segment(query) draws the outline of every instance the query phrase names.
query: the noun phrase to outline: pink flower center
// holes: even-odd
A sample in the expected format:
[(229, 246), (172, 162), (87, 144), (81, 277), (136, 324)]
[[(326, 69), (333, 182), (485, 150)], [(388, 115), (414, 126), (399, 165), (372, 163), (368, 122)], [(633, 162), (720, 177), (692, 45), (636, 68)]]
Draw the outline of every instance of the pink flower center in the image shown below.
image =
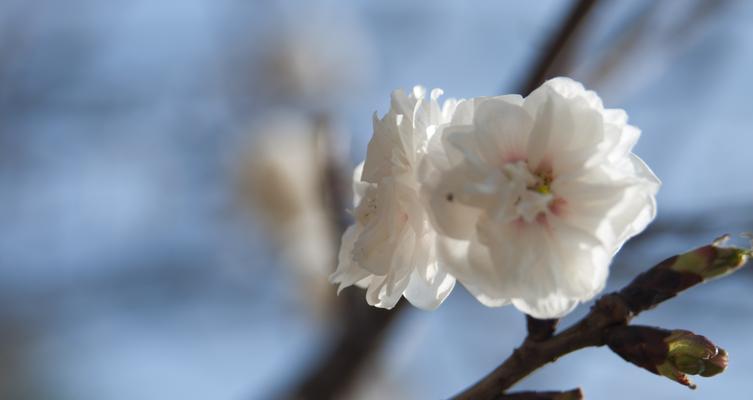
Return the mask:
[(559, 215), (565, 202), (554, 194), (551, 187), (555, 177), (550, 167), (542, 164), (533, 172), (526, 160), (517, 160), (503, 165), (501, 169), (507, 180), (504, 190), (502, 190), (503, 200), (505, 204), (506, 219), (519, 223), (535, 223), (546, 226), (546, 217), (548, 213)]

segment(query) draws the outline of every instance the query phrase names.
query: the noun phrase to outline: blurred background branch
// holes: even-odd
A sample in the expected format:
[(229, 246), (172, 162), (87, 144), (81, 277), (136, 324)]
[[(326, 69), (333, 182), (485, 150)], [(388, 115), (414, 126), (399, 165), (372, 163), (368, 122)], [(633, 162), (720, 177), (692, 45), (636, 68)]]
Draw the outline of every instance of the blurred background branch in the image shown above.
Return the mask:
[(552, 33), (545, 48), (539, 55), (537, 61), (533, 63), (528, 76), (524, 79), (520, 89), (514, 92), (526, 96), (548, 79), (559, 75), (566, 74), (569, 69), (568, 65), (574, 43), (577, 39), (577, 35), (581, 34), (587, 18), (597, 2), (596, 0), (577, 0), (560, 27)]

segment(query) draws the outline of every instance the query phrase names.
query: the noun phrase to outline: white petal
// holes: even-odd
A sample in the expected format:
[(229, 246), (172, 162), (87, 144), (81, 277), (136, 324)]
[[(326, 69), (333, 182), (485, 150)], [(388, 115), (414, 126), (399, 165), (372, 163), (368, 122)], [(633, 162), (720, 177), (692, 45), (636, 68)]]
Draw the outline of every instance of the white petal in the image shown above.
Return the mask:
[(363, 173), (364, 162), (362, 162), (354, 169), (353, 176), (353, 203), (354, 207), (358, 207), (362, 199), (365, 195), (369, 184), (366, 182), (360, 181)]
[(447, 172), (424, 187), (422, 194), (428, 207), (430, 217), (434, 225), (440, 233), (455, 239), (469, 239), (475, 232), (476, 223), (482, 211), (478, 208), (470, 207), (460, 202), (460, 196), (462, 195), (466, 177), (460, 170)]
[(480, 302), (489, 307), (497, 307), (509, 304), (510, 300), (497, 293), (493, 284), (477, 272), (481, 270), (493, 275), (493, 268), (490, 257), (486, 248), (477, 244), (473, 251), (469, 251), (470, 242), (441, 237), (437, 239), (437, 252), (439, 265), (457, 277), (468, 291)]
[(449, 123), (452, 119), (457, 110), (459, 105), (466, 101), (462, 99), (459, 100), (454, 98), (450, 98), (445, 100), (442, 106), (440, 123), (442, 124)]
[(526, 314), (538, 319), (546, 319), (559, 318), (563, 317), (572, 311), (577, 306), (578, 301), (570, 299), (558, 294), (552, 294), (546, 297), (540, 298), (512, 299), (512, 303), (517, 309)]
[(407, 276), (400, 280), (395, 282), (389, 282), (387, 277), (379, 276), (374, 276), (371, 281), (367, 290), (366, 299), (369, 305), (381, 308), (392, 309), (398, 302), (408, 284), (409, 277)]
[(612, 253), (592, 234), (569, 224), (560, 218), (551, 215), (548, 219), (551, 230), (551, 235), (549, 245), (554, 253), (554, 259), (558, 264), (553, 266), (561, 269), (559, 286), (563, 294), (571, 298), (586, 302), (604, 289), (607, 280)]
[(616, 163), (629, 156), (629, 154), (640, 137), (641, 131), (637, 128), (631, 125), (623, 125), (614, 127), (617, 132), (617, 139), (615, 142), (614, 147), (610, 149), (608, 157), (611, 162)]
[(377, 183), (384, 177), (390, 175), (394, 165), (394, 154), (397, 149), (401, 149), (402, 147), (397, 129), (396, 122), (379, 120), (375, 114), (373, 117), (373, 127), (374, 133), (368, 145), (366, 158), (362, 170), (362, 176), (361, 180), (373, 183)]
[(360, 230), (355, 224), (346, 229), (342, 237), (340, 250), (338, 256), (338, 266), (336, 270), (329, 278), (331, 282), (339, 284), (338, 293), (345, 288), (365, 279), (370, 275), (369, 272), (359, 267), (353, 262), (352, 253), (354, 242), (360, 231)]
[[(434, 310), (442, 303), (452, 290), (455, 284), (455, 278), (445, 271), (438, 270), (427, 278), (424, 273), (418, 267), (412, 273), (407, 287), (404, 294), (407, 300), (416, 307), (427, 310)], [(433, 268), (438, 268), (434, 263)]]
[(587, 102), (590, 107), (598, 110), (603, 109), (602, 101), (596, 93), (592, 91), (586, 90), (582, 84), (570, 78), (564, 77), (555, 77), (545, 82), (542, 86), (553, 90), (565, 98), (570, 99), (581, 99)]
[(452, 125), (457, 126), (465, 125), (469, 125), (473, 123), (474, 112), (478, 102), (478, 99), (471, 99), (469, 100), (460, 101), (456, 106), (453, 114), (450, 120)]
[(391, 97), (390, 112), (399, 115), (406, 115), (410, 117), (412, 115), (417, 99), (423, 97), (425, 92), (424, 88), (420, 86), (415, 86), (410, 95), (406, 95), (404, 91), (400, 89), (393, 91)]
[(533, 125), (533, 120), (526, 110), (519, 104), (513, 103), (517, 98), (496, 97), (483, 102), (477, 109), (474, 116), (474, 124), (478, 130), (475, 135), (479, 143), (479, 148), (488, 163), (492, 165), (500, 165), (511, 160), (517, 160), (525, 158), (529, 133)]
[(499, 307), (507, 305), (511, 303), (511, 300), (509, 299), (498, 297), (494, 297), (487, 295), (472, 285), (467, 284), (463, 286), (482, 304), (488, 307)]

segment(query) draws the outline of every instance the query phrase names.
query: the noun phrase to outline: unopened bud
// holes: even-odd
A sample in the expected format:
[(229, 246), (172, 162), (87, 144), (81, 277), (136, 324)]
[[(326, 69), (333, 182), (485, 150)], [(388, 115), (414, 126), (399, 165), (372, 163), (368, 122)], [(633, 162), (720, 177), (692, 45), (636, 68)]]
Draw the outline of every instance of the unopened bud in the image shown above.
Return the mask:
[(753, 250), (749, 249), (722, 246), (729, 236), (725, 235), (710, 244), (667, 259), (637, 277), (619, 293), (630, 310), (635, 314), (647, 310), (689, 288), (712, 279), (726, 275), (735, 271), (744, 265), (753, 254)]
[(696, 386), (689, 380), (687, 375), (699, 375), (705, 377), (717, 375), (726, 369), (728, 361), (727, 353), (704, 337), (685, 330), (675, 330), (671, 331), (652, 327), (634, 326), (625, 326), (612, 329), (607, 340), (610, 348), (624, 359), (655, 374), (661, 375), (694, 389)]
[(744, 265), (748, 261), (752, 250), (734, 247), (723, 247), (724, 243), (729, 239), (729, 235), (725, 235), (715, 240), (711, 245), (704, 246), (678, 256), (670, 267), (673, 270), (678, 272), (695, 274), (707, 280), (726, 275), (733, 272)]
[(667, 361), (657, 367), (661, 374), (693, 388), (695, 387), (687, 378), (686, 374), (708, 377), (716, 375), (724, 371), (728, 363), (727, 353), (706, 338), (688, 331), (680, 330), (675, 330), (665, 340), (669, 347)]

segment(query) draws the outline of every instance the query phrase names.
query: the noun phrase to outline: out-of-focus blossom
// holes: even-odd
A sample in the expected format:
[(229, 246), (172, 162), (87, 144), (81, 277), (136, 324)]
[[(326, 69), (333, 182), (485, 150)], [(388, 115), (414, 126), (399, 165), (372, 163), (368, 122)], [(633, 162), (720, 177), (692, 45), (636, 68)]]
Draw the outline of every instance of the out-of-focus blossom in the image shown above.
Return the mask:
[(294, 18), (290, 21), (280, 22), (278, 30), (267, 33), (270, 40), (266, 42), (260, 58), (260, 73), (258, 77), (262, 88), (269, 98), (300, 105), (317, 108), (342, 98), (365, 86), (373, 75), (373, 57), (372, 44), (353, 15), (343, 11), (336, 24), (331, 24), (331, 17), (323, 18), (313, 11), (309, 13), (301, 13), (305, 18)]
[(330, 278), (342, 288), (355, 284), (367, 288), (366, 298), (369, 304), (384, 308), (392, 308), (403, 295), (415, 306), (426, 309), (437, 308), (454, 287), (455, 279), (437, 263), (435, 250), (436, 232), (429, 220), (419, 194), (418, 168), (426, 153), (428, 141), (439, 125), (450, 121), (458, 102), (448, 99), (441, 108), (437, 99), (443, 92), (435, 88), (427, 98), (424, 88), (417, 87), (408, 95), (401, 91), (393, 92), (390, 111), (381, 119), (374, 116), (374, 134), (369, 144), (365, 162), (354, 172), (355, 222), (343, 235), (337, 271)]
[(324, 161), (318, 149), (315, 123), (304, 116), (294, 113), (277, 113), (255, 127), (255, 139), (243, 170), (246, 192), (265, 227), (276, 241), (286, 261), (296, 268), (304, 284), (315, 292), (326, 291), (326, 278), (331, 271), (334, 254), (335, 243), (330, 216), (325, 208), (321, 185), (324, 180)]
[(452, 122), (432, 138), (423, 173), (424, 195), (429, 203), (432, 218), (440, 233), (449, 237), (438, 246), (439, 259), (448, 263), (451, 273), (485, 305), (499, 306), (511, 303), (520, 310), (538, 318), (562, 317), (580, 302), (589, 300), (603, 289), (612, 257), (629, 238), (643, 230), (656, 215), (655, 194), (661, 184), (648, 167), (631, 151), (641, 132), (629, 124), (625, 111), (604, 108), (599, 97), (571, 79), (557, 78), (547, 82), (524, 99), (516, 95), (474, 99), (459, 105)]

